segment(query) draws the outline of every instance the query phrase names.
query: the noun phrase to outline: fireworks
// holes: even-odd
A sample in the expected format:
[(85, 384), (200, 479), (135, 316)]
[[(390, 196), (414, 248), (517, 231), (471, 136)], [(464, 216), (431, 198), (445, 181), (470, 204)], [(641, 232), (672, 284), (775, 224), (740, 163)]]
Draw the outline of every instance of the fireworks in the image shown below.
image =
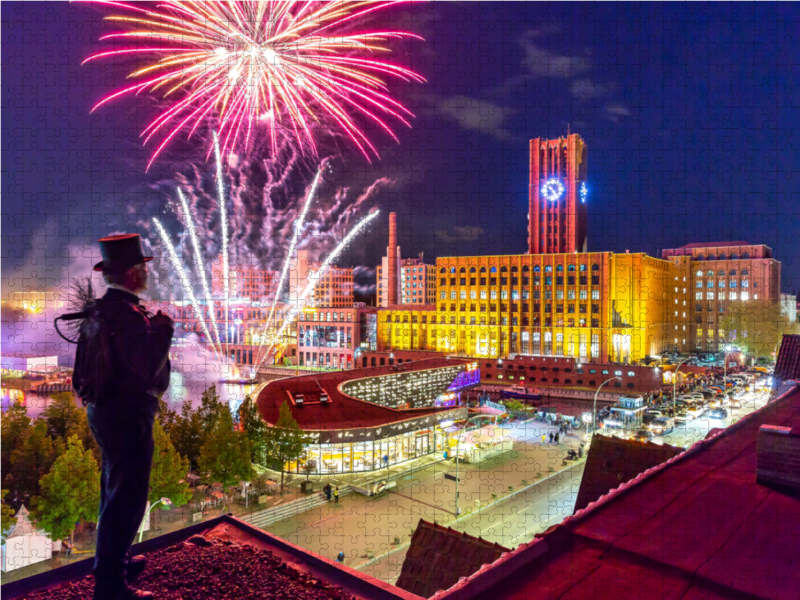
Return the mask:
[(383, 1), (323, 2), (264, 1), (252, 2), (161, 2), (156, 9), (112, 1), (97, 2), (129, 11), (132, 16), (109, 16), (107, 20), (129, 24), (133, 28), (104, 35), (101, 39), (119, 41), (122, 47), (94, 54), (83, 62), (113, 56), (153, 55), (153, 62), (130, 73), (138, 82), (111, 93), (95, 105), (94, 110), (128, 93), (159, 92), (170, 104), (141, 132), (146, 144), (160, 133), (161, 137), (147, 168), (181, 130), (191, 136), (204, 121), (211, 120), (218, 128), (226, 154), (240, 142), (249, 143), (257, 126), (266, 126), (274, 153), (279, 130), (291, 132), (299, 147), (317, 152), (314, 129), (327, 127), (327, 122), (346, 135), (366, 157), (379, 154), (357, 123), (357, 119), (374, 123), (397, 141), (388, 121), (395, 120), (405, 125), (413, 114), (389, 94), (387, 80), (391, 78), (406, 82), (424, 82), (423, 78), (412, 70), (373, 57), (388, 52), (388, 41), (420, 37), (408, 32), (388, 30), (358, 31), (354, 26), (370, 14), (394, 3)]

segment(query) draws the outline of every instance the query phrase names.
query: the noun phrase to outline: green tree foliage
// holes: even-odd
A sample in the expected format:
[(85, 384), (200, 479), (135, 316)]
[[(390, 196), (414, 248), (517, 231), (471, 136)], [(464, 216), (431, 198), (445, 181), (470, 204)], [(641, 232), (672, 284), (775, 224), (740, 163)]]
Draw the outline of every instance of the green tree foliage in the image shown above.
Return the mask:
[[(11, 490), (14, 474), (12, 459), (13, 452), (22, 446), (30, 431), (32, 420), (28, 414), (26, 407), (15, 404), (4, 412), (0, 421), (0, 455), (2, 474), (2, 487)], [(12, 491), (9, 500), (10, 504), (14, 509), (18, 509), (20, 501)]]
[(54, 440), (47, 433), (47, 422), (38, 419), (31, 428), (21, 445), (11, 454), (12, 472), (11, 488), (20, 502), (28, 502), (29, 499), (40, 495), (40, 479), (49, 472), (56, 460), (64, 451), (64, 441), (58, 438)]
[(252, 444), (252, 448), (251, 461), (257, 464), (265, 465), (266, 455), (266, 434), (267, 426), (261, 417), (254, 400), (248, 395), (239, 407), (237, 414), (237, 425), (240, 430), (243, 431)]
[(756, 359), (760, 356), (771, 356), (783, 335), (800, 331), (796, 323), (792, 323), (782, 311), (780, 304), (769, 300), (750, 300), (742, 302), (732, 302), (726, 315), (720, 322), (720, 327), (724, 332), (726, 342), (735, 345)]
[(175, 427), (178, 421), (179, 417), (178, 413), (170, 408), (169, 404), (161, 398), (159, 398), (159, 406), (157, 416), (157, 420), (161, 425), (166, 434), (171, 436), (173, 427)]
[(179, 454), (186, 457), (193, 468), (197, 468), (200, 454), (200, 449), (203, 442), (203, 432), (201, 419), (198, 411), (192, 409), (190, 400), (185, 400), (182, 406), (181, 413), (177, 416), (174, 424), (170, 427), (169, 434), (173, 445)]
[(243, 480), (250, 481), (254, 475), (251, 460), (251, 444), (245, 433), (235, 430), (231, 413), (227, 410), (220, 415), (211, 431), (205, 440), (200, 450), (199, 465), (200, 470), (204, 472), (210, 472), (214, 481), (220, 482), (226, 487), (232, 486)]
[(72, 392), (58, 392), (51, 395), (51, 401), (42, 413), (42, 417), (47, 421), (48, 433), (54, 438), (66, 439), (71, 435), (76, 433), (76, 429), (80, 427), (82, 409), (78, 407)]
[(307, 443), (307, 437), (299, 427), (291, 412), (288, 402), (284, 401), (280, 409), (279, 418), (274, 427), (270, 427), (265, 430), (265, 452), (272, 467), (281, 470), (281, 493), (283, 493), (285, 468), (288, 462), (297, 461), (301, 456)]
[(230, 414), (228, 407), (221, 402), (216, 386), (213, 385), (202, 393), (201, 402), (198, 412), (203, 434), (212, 431), (215, 425), (221, 416), (225, 414)]
[(152, 504), (162, 497), (170, 499), (175, 507), (179, 507), (189, 502), (192, 496), (192, 491), (186, 479), (189, 468), (189, 461), (178, 453), (160, 423), (158, 420), (154, 424), (154, 440), (155, 446), (152, 467), (150, 477), (150, 490), (149, 499)]
[(10, 491), (3, 489), (0, 493), (0, 499), (2, 499), (0, 522), (0, 531), (4, 537), (9, 534), (11, 528), (15, 523), (15, 510), (10, 505), (6, 504), (6, 496)]
[(67, 449), (55, 462), (50, 472), (40, 480), (41, 495), (34, 502), (32, 512), (40, 528), (46, 531), (54, 541), (69, 536), (71, 542), (75, 524), (82, 521), (93, 522), (97, 521), (100, 495), (100, 474), (97, 462), (90, 450), (85, 450), (77, 434), (68, 438)]

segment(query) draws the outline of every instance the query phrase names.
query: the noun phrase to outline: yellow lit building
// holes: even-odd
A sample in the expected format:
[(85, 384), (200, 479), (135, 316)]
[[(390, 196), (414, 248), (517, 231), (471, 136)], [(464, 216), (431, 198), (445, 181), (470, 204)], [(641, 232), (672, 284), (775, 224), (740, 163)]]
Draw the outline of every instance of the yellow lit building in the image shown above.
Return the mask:
[(551, 254), (441, 258), (437, 260), (437, 301), (435, 312), (431, 308), (411, 309), (396, 307), (381, 311), (378, 318), (378, 342), (383, 350), (432, 350), (460, 356), (503, 358), (513, 355), (568, 356), (587, 361), (629, 363), (676, 348), (681, 351), (691, 343), (686, 328), (692, 317), (689, 305), (689, 260), (666, 261), (639, 254), (591, 253)]

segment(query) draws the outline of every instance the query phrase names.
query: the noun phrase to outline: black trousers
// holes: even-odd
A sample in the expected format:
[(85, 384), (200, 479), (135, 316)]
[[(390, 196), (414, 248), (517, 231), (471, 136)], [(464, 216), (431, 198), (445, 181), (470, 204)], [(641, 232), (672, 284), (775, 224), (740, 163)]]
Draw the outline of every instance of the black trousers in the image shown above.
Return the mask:
[(153, 428), (155, 412), (138, 408), (122, 402), (116, 404), (112, 401), (99, 406), (91, 404), (87, 408), (88, 420), (93, 435), (102, 451), (101, 492), (94, 571), (96, 582), (95, 596), (123, 586), (128, 551), (137, 534), (145, 513), (149, 490), (150, 474), (154, 449)]

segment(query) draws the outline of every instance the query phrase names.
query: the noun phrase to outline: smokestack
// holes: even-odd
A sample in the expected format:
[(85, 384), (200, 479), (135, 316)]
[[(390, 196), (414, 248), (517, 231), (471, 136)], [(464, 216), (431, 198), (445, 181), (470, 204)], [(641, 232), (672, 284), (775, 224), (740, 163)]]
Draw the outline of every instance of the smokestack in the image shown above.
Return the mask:
[(398, 303), (398, 290), (397, 286), (398, 276), (397, 245), (397, 216), (395, 212), (389, 213), (389, 245), (387, 249), (388, 267), (387, 281), (388, 285), (388, 290), (387, 301), (390, 306)]

